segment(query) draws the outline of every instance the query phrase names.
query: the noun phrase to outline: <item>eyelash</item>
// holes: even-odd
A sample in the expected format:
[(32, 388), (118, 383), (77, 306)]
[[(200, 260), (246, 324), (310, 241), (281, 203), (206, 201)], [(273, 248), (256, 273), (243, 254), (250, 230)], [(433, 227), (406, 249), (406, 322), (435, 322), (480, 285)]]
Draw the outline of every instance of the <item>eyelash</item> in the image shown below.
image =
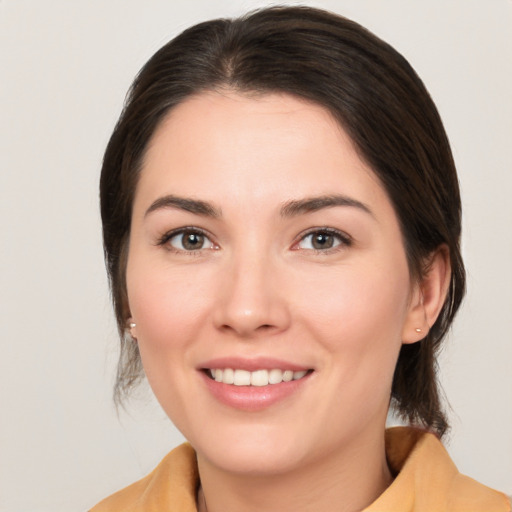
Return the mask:
[[(325, 249), (302, 249), (307, 251), (311, 251), (317, 254), (329, 254), (351, 246), (353, 242), (352, 238), (345, 233), (333, 228), (324, 227), (322, 228), (312, 228), (300, 235), (298, 241), (293, 244), (292, 250), (301, 250), (298, 245), (310, 236), (317, 235), (326, 235), (335, 238), (338, 243), (333, 247)], [(198, 235), (203, 237), (210, 242), (213, 247), (208, 248), (218, 248), (214, 242), (212, 242), (210, 235), (202, 229), (194, 227), (184, 227), (165, 233), (157, 242), (157, 246), (165, 246), (167, 250), (176, 253), (188, 255), (199, 256), (204, 248), (193, 250), (180, 249), (172, 246), (169, 242), (175, 237), (186, 234), (191, 235)]]
[(216, 245), (212, 242), (211, 237), (208, 233), (203, 230), (199, 228), (193, 227), (184, 227), (166, 233), (158, 240), (157, 245), (160, 246), (165, 246), (166, 249), (172, 252), (182, 254), (195, 256), (199, 256), (204, 248), (200, 248), (195, 250), (180, 249), (172, 246), (170, 242), (172, 239), (181, 235), (196, 235), (204, 237), (208, 241), (216, 248)]
[(316, 254), (320, 254), (324, 255), (333, 253), (353, 245), (353, 239), (349, 235), (333, 228), (324, 227), (320, 228), (312, 228), (300, 235), (298, 241), (293, 246), (297, 251), (302, 249), (296, 247), (308, 237), (314, 235), (322, 235), (322, 234), (334, 237), (338, 242), (336, 246), (325, 249), (305, 249), (305, 250), (314, 252)]

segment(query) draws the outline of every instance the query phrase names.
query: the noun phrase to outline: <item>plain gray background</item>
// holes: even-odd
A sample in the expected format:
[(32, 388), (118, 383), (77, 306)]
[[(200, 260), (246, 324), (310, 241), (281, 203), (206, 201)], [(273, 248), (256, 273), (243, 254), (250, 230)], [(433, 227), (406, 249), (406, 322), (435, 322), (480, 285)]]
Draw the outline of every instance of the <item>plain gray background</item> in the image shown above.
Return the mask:
[[(97, 186), (102, 153), (121, 108), (125, 93), (138, 68), (166, 41), (191, 24), (214, 17), (236, 15), (270, 2), (223, 0), (134, 1), (0, 0), (0, 291), (0, 511), (5, 512), (60, 512), (86, 509), (105, 496), (146, 474), (181, 438), (145, 390), (118, 419), (110, 399), (117, 353), (117, 342), (103, 265), (97, 195)], [(326, 0), (309, 2), (355, 19), (395, 46), (411, 61), (431, 92), (445, 122), (459, 170), (464, 202), (464, 253), (468, 271), (469, 293), (441, 358), (442, 380), (453, 411), (449, 450), (462, 471), (491, 486), (512, 493), (512, 199), (512, 0)]]

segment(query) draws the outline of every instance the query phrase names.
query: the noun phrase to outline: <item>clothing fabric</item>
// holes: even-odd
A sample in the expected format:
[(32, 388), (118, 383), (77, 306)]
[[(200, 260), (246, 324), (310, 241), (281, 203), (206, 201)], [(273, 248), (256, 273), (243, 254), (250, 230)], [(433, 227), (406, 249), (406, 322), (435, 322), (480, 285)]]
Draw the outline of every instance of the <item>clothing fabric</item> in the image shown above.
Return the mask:
[[(386, 450), (389, 467), (396, 476), (393, 482), (379, 498), (362, 512), (511, 512), (510, 502), (504, 494), (489, 488), (460, 473), (437, 437), (430, 433), (407, 427), (394, 427), (386, 431)], [(98, 504), (89, 512), (197, 512), (196, 499), (199, 481), (195, 451), (186, 442), (168, 454), (152, 473), (141, 480), (116, 493)]]

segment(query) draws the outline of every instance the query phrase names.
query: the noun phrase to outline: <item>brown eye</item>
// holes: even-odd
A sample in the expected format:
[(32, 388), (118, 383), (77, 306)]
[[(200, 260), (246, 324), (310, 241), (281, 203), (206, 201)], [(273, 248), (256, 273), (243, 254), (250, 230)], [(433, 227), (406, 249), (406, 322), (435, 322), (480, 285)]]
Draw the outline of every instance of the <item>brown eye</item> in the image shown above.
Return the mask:
[(311, 243), (313, 248), (319, 250), (332, 248), (335, 244), (335, 240), (333, 235), (326, 233), (317, 233), (312, 235)]
[(168, 239), (168, 243), (175, 249), (181, 251), (196, 251), (207, 248), (212, 248), (213, 246), (212, 242), (201, 232), (192, 230), (187, 230), (175, 234)]
[(337, 231), (324, 229), (310, 232), (303, 237), (296, 246), (298, 249), (305, 250), (324, 251), (335, 248), (339, 246), (348, 246), (352, 243), (349, 237)]

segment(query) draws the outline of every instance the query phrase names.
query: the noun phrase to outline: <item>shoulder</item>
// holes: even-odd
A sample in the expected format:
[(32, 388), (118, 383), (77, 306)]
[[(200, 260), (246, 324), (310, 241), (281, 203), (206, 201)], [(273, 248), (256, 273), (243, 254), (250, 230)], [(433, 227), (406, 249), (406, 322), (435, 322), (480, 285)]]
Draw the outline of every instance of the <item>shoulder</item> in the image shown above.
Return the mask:
[(511, 512), (512, 506), (510, 499), (505, 494), (484, 485), (465, 475), (459, 473), (453, 480), (450, 489), (450, 501), (451, 507), (455, 512), (472, 510), (485, 512), (489, 511), (504, 512)]
[(198, 479), (196, 455), (190, 444), (186, 443), (179, 446), (169, 453), (152, 472), (145, 477), (110, 496), (102, 501), (90, 510), (90, 512), (117, 512), (121, 510), (128, 512), (148, 512), (160, 510), (179, 510), (185, 512), (196, 512), (195, 504)]
[(510, 503), (504, 494), (488, 487), (460, 473), (439, 439), (433, 434), (422, 430), (405, 427), (396, 427), (386, 431), (386, 448), (389, 465), (396, 475), (394, 482), (366, 512), (375, 512), (383, 510), (394, 510), (450, 512), (511, 512)]

